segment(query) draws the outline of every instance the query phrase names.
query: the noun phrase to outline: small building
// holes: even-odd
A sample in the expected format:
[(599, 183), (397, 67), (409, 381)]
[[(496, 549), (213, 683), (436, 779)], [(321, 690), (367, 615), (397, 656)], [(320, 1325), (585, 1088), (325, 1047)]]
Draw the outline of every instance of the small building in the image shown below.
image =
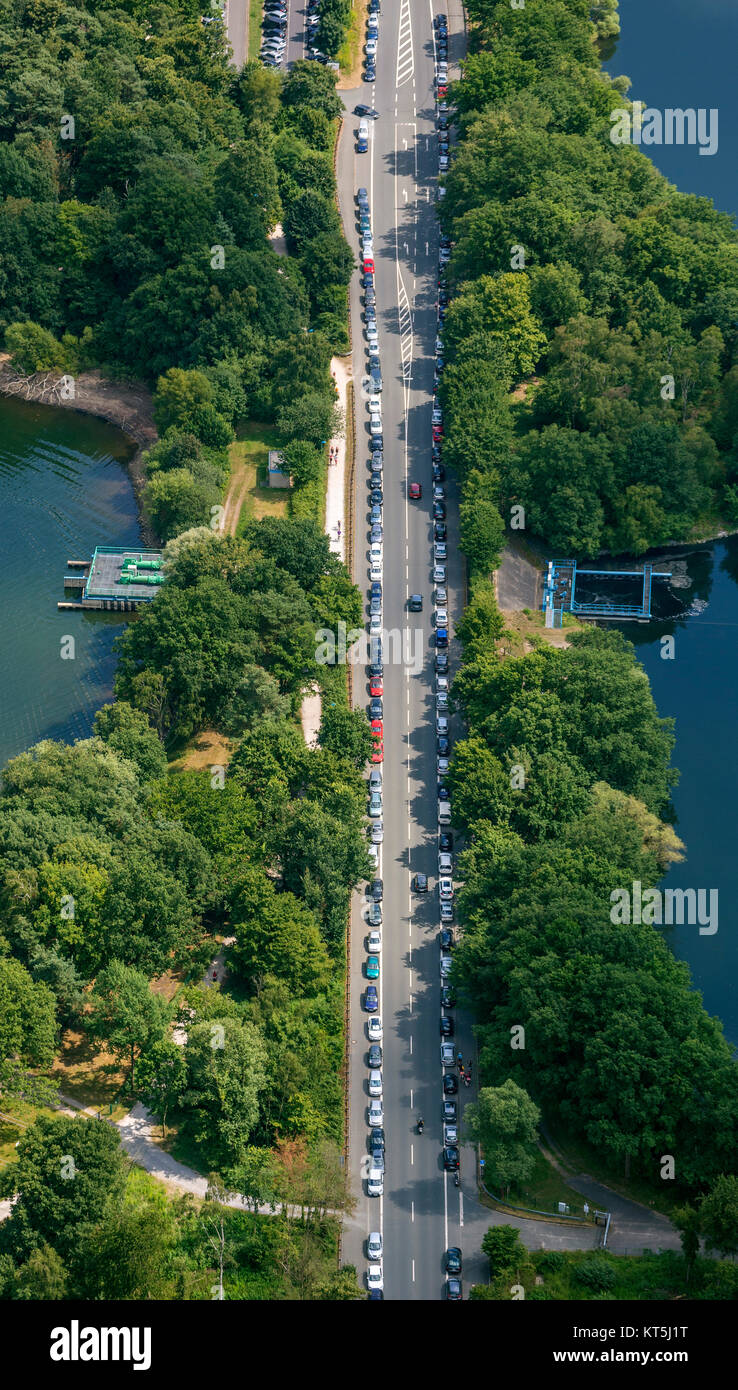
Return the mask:
[(278, 488), (292, 488), (292, 478), (284, 469), (284, 459), (282, 453), (276, 450), (270, 450), (268, 456), (267, 482), (269, 487)]
[(68, 560), (68, 570), (74, 571), (65, 575), (63, 587), (81, 592), (81, 600), (59, 603), (57, 607), (133, 611), (141, 605), (152, 601), (165, 580), (163, 568), (163, 552), (157, 549), (134, 547), (117, 547), (97, 546), (91, 561)]

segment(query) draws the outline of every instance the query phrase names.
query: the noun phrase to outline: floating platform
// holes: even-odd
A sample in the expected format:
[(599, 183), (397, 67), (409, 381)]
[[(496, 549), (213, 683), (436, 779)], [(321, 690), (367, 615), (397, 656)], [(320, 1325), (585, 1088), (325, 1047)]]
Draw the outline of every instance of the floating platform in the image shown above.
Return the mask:
[(90, 561), (67, 560), (68, 571), (76, 571), (64, 575), (64, 589), (81, 593), (81, 597), (75, 601), (62, 601), (57, 604), (59, 609), (69, 610), (80, 609), (130, 612), (153, 600), (165, 580), (161, 572), (163, 551), (130, 547), (115, 547), (97, 546)]
[[(651, 563), (647, 561), (640, 570), (614, 570), (578, 569), (576, 560), (549, 561), (542, 604), (546, 627), (561, 627), (564, 612), (568, 612), (574, 617), (582, 619), (629, 620), (646, 621), (651, 618), (652, 591), (653, 579), (671, 578), (671, 572), (656, 571)], [(577, 597), (577, 582), (587, 581), (593, 576), (603, 581), (639, 581), (635, 587), (640, 588), (640, 603), (626, 603), (617, 598), (594, 597), (590, 599)]]

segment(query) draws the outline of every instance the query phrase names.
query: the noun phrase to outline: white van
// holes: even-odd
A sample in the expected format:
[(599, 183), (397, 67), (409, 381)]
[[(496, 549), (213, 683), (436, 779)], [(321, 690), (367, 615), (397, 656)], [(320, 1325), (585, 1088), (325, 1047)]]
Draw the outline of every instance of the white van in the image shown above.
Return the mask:
[(358, 135), (360, 140), (369, 138), (369, 132), (368, 121), (364, 119), (359, 120)]
[(447, 800), (438, 800), (438, 821), (440, 825), (449, 825), (451, 822), (451, 803)]

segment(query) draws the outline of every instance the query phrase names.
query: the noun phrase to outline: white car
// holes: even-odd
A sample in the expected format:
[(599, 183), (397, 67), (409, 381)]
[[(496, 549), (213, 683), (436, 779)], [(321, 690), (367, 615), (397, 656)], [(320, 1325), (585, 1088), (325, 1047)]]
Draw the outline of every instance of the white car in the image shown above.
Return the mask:
[(368, 257), (373, 257), (374, 253), (373, 242), (371, 235), (365, 235), (362, 241), (362, 252), (365, 259)]
[(443, 692), (448, 693), (449, 687), (449, 679), (447, 675), (441, 674), (436, 675), (436, 689), (438, 693)]
[(382, 943), (381, 932), (377, 929), (373, 929), (368, 935), (366, 941), (366, 947), (368, 954), (376, 954), (380, 952)]
[[(439, 172), (447, 172), (449, 162), (448, 157), (444, 152), (439, 155)], [(440, 262), (442, 266), (445, 262)]]
[(370, 1291), (378, 1290), (383, 1292), (383, 1273), (381, 1264), (370, 1264), (367, 1270), (367, 1286)]
[(445, 564), (435, 564), (433, 570), (433, 583), (446, 583), (447, 570)]
[(450, 974), (453, 962), (453, 958), (450, 953), (442, 952), (440, 955), (440, 975), (443, 980)]
[(369, 329), (367, 332), (367, 340), (369, 351), (374, 354), (378, 352), (378, 335), (376, 329)]
[(382, 542), (378, 541), (373, 541), (370, 546), (370, 561), (381, 565), (383, 556), (383, 551)]
[(369, 396), (367, 403), (370, 413), (381, 414), (381, 396), (373, 394)]
[(368, 1122), (370, 1127), (382, 1127), (384, 1123), (384, 1114), (382, 1101), (377, 1096), (371, 1099), (368, 1110)]
[[(432, 414), (432, 425), (439, 425), (443, 423), (443, 413), (440, 407), (434, 407)], [(440, 350), (437, 346), (436, 351), (437, 355), (443, 352), (442, 344)]]
[(444, 691), (439, 691), (436, 695), (436, 708), (438, 712), (443, 712), (448, 710), (448, 694)]
[(458, 1124), (451, 1122), (445, 1122), (443, 1127), (444, 1141), (444, 1146), (458, 1146), (459, 1138)]
[(358, 133), (359, 139), (369, 139), (369, 130), (368, 121), (364, 118), (359, 120)]
[(442, 1065), (446, 1067), (453, 1067), (455, 1064), (455, 1053), (453, 1043), (445, 1042), (440, 1045), (441, 1061)]
[(435, 610), (434, 621), (436, 626), (446, 628), (448, 627), (448, 610), (443, 608), (439, 608)]
[(382, 1234), (379, 1232), (371, 1232), (368, 1237), (367, 1242), (367, 1254), (369, 1259), (373, 1261), (377, 1261), (381, 1259), (383, 1254), (383, 1245)]
[(381, 1042), (383, 1037), (383, 1030), (381, 1016), (374, 1015), (368, 1019), (367, 1030), (369, 1040), (373, 1042)]
[[(446, 190), (445, 186), (438, 186), (437, 197), (438, 201), (442, 200), (446, 194)], [(440, 106), (438, 110), (442, 109)]]
[(450, 766), (450, 759), (445, 756), (439, 756), (437, 759), (437, 774), (439, 778), (443, 778), (447, 776)]
[(438, 891), (441, 899), (449, 901), (453, 898), (453, 882), (451, 878), (445, 876), (438, 879)]
[(370, 582), (381, 582), (383, 573), (381, 564), (377, 563), (373, 563), (370, 568), (369, 572)]
[(383, 824), (382, 820), (376, 820), (371, 824), (370, 831), (370, 835), (372, 844), (377, 845), (383, 842)]
[(370, 1070), (368, 1083), (370, 1096), (382, 1098), (382, 1074), (379, 1069)]
[[(437, 714), (436, 721), (436, 731), (437, 735), (444, 735), (448, 736), (449, 732), (449, 719), (447, 715)], [(369, 814), (372, 814), (371, 809)]]
[[(451, 853), (446, 851), (440, 851), (438, 857), (438, 868), (439, 876), (450, 876), (453, 871), (453, 857)], [(373, 948), (369, 948), (370, 952)]]
[(378, 613), (370, 614), (370, 635), (375, 635), (381, 632), (382, 628), (382, 615)]
[(439, 334), (436, 339), (435, 344), (435, 352), (437, 355), (443, 353), (443, 343), (442, 339)]
[(370, 1168), (367, 1180), (367, 1195), (370, 1197), (381, 1197), (383, 1194), (383, 1169), (375, 1165)]
[(367, 847), (367, 853), (374, 869), (378, 869), (379, 863), (379, 849), (377, 845), (370, 843)]
[(381, 415), (375, 412), (370, 415), (370, 434), (373, 436), (382, 434), (382, 424)]
[(371, 38), (366, 41), (365, 50), (368, 57), (375, 57), (377, 52), (378, 44), (378, 39), (374, 38)]

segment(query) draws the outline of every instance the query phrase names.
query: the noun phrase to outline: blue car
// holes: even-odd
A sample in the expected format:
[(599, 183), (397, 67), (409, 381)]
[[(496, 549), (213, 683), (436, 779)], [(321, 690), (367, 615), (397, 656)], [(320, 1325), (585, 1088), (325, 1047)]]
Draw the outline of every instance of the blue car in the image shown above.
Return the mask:
[(368, 151), (368, 141), (363, 137), (357, 139), (357, 153), (364, 153)]
[(376, 1012), (378, 1008), (378, 1003), (377, 986), (368, 984), (365, 993), (365, 1010), (368, 1012)]
[(365, 81), (370, 82), (376, 81), (376, 71), (375, 67), (371, 66), (367, 66), (365, 70)]

